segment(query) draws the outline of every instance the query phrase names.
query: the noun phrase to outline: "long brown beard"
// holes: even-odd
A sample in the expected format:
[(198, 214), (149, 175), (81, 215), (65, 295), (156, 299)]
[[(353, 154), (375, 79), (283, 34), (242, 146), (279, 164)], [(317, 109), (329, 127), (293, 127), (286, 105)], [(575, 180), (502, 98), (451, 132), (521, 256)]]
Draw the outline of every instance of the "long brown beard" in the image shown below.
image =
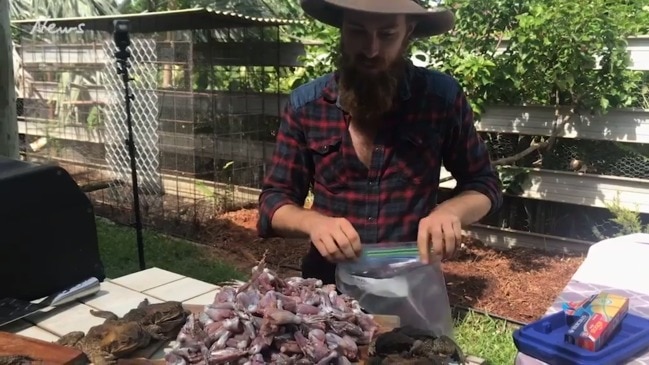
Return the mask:
[[(347, 55), (343, 53), (341, 44), (341, 55), (338, 60), (338, 68), (340, 76), (339, 83), (339, 93), (342, 107), (351, 114), (354, 121), (360, 127), (368, 127), (376, 124), (382, 116), (393, 108), (398, 89), (399, 81), (403, 76), (405, 61), (401, 56), (390, 64), (384, 58), (377, 58), (369, 60), (362, 54), (354, 55)], [(382, 71), (372, 73), (366, 72), (362, 66), (365, 61), (370, 61)]]

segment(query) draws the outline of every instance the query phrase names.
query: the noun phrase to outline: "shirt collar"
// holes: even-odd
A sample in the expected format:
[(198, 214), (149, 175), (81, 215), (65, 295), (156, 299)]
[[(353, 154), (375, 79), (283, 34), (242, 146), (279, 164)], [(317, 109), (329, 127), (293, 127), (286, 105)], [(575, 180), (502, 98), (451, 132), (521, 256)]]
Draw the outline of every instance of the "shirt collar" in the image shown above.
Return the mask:
[[(322, 92), (324, 99), (332, 103), (336, 103), (337, 107), (342, 109), (340, 105), (337, 80), (338, 78), (338, 72), (333, 72), (330, 76), (325, 87)], [(406, 60), (406, 66), (403, 78), (400, 79), (399, 90), (400, 96), (403, 101), (410, 99), (411, 95), (411, 82), (414, 69), (414, 66), (410, 60)]]

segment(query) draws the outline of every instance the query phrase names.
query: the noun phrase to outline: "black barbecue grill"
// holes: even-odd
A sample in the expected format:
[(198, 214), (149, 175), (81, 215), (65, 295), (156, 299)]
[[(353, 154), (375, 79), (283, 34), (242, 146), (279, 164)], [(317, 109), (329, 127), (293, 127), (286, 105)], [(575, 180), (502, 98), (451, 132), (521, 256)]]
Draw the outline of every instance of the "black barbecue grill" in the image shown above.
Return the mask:
[(41, 307), (50, 304), (55, 299), (61, 304), (75, 295), (56, 296), (82, 283), (81, 292), (96, 291), (100, 282), (105, 279), (104, 268), (99, 255), (95, 218), (92, 204), (66, 170), (54, 165), (39, 165), (0, 156), (0, 321), (19, 316), (25, 311), (31, 311), (36, 304), (28, 302), (49, 296), (50, 303), (42, 303)]

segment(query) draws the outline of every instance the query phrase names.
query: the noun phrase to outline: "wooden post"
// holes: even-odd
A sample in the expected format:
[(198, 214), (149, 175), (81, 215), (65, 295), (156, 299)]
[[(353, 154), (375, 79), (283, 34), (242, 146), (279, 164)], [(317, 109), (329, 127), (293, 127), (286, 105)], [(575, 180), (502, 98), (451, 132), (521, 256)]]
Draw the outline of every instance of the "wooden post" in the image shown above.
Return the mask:
[(0, 155), (17, 159), (19, 158), (18, 137), (18, 128), (16, 110), (16, 99), (14, 75), (13, 62), (13, 47), (12, 42), (8, 0), (0, 0), (0, 66), (0, 98)]

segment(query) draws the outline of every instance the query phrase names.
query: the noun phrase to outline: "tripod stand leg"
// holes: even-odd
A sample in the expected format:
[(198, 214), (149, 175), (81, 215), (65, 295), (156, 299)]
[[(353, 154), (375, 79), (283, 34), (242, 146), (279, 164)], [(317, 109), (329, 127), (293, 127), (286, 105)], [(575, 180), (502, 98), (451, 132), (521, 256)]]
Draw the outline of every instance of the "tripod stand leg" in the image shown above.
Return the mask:
[(128, 20), (114, 20), (114, 40), (118, 50), (115, 54), (117, 61), (117, 72), (122, 75), (122, 79), (124, 84), (126, 119), (128, 130), (128, 139), (124, 142), (127, 144), (130, 161), (133, 197), (133, 207), (135, 218), (135, 226), (140, 270), (146, 269), (144, 257), (143, 238), (139, 194), (139, 188), (137, 172), (136, 150), (133, 131), (131, 111), (131, 102), (134, 97), (130, 92), (129, 87), (129, 83), (130, 79), (128, 70), (130, 66), (128, 60), (131, 54), (127, 47), (131, 46), (128, 32), (129, 24)]

